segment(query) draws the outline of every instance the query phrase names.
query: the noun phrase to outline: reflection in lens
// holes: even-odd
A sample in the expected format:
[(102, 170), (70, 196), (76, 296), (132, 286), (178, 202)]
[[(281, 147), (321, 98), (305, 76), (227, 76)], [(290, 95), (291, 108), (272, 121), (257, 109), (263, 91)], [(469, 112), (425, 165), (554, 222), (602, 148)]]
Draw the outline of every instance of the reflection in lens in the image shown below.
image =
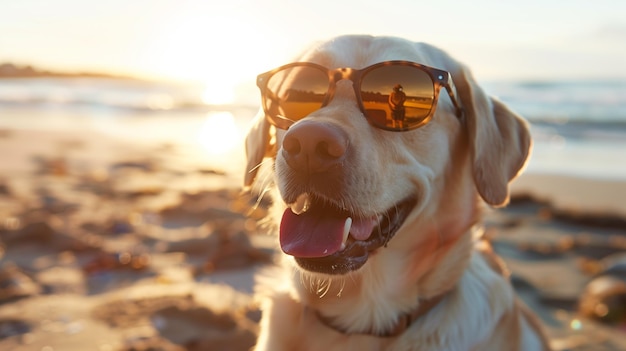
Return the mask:
[(305, 117), (322, 106), (329, 84), (327, 73), (320, 69), (309, 67), (293, 67), (282, 70), (271, 76), (268, 82), (268, 87), (269, 93), (266, 102), (269, 111), (272, 116), (280, 116), (295, 121)]
[(372, 123), (383, 128), (403, 130), (417, 127), (427, 122), (434, 101), (434, 86), (429, 74), (416, 67), (395, 65), (396, 66), (381, 66), (367, 73), (363, 78), (361, 86), (361, 97), (367, 117)]

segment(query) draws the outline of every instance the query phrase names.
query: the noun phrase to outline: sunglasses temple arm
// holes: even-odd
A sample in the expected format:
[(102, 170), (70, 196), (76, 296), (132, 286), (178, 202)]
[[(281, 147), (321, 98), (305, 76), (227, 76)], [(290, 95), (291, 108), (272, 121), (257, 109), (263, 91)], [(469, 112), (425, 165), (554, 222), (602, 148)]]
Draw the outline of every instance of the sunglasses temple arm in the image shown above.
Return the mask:
[(450, 76), (448, 76), (447, 85), (446, 83), (445, 87), (448, 93), (455, 108), (455, 114), (456, 114), (458, 118), (462, 118), (464, 114), (464, 110), (463, 109), (458, 102), (456, 92), (457, 91), (453, 81)]

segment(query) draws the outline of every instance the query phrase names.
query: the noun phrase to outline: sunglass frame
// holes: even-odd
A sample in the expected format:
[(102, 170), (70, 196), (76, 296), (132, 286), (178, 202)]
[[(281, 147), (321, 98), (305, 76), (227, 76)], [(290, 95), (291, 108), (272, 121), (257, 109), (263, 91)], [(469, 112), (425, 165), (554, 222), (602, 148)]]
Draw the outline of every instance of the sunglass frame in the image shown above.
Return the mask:
[[(432, 119), (437, 107), (438, 99), (441, 88), (445, 88), (454, 106), (456, 116), (461, 120), (463, 116), (463, 110), (456, 98), (456, 90), (450, 72), (410, 61), (398, 60), (391, 60), (377, 63), (362, 69), (356, 69), (347, 67), (332, 69), (310, 62), (295, 62), (284, 65), (258, 75), (256, 83), (262, 94), (262, 105), (267, 119), (270, 123), (278, 128), (286, 130), (297, 121), (277, 115), (272, 115), (266, 102), (271, 91), (268, 87), (268, 83), (273, 75), (283, 70), (295, 67), (312, 67), (326, 73), (328, 77), (328, 89), (319, 110), (328, 105), (334, 96), (337, 82), (346, 79), (351, 81), (359, 108), (370, 125), (385, 130), (399, 132), (417, 129), (428, 123)], [(383, 126), (374, 123), (368, 116), (363, 103), (361, 93), (362, 78), (371, 71), (384, 66), (410, 66), (421, 70), (429, 75), (433, 84), (433, 102), (429, 112), (422, 122), (405, 128), (395, 128)]]

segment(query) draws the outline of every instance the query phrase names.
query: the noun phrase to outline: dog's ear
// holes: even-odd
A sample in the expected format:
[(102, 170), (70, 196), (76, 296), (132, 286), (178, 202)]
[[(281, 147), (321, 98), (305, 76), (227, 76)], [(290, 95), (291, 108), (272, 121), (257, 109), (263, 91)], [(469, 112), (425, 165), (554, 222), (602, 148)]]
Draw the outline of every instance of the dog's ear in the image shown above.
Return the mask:
[(529, 156), (531, 147), (531, 139), (527, 123), (520, 117), (510, 110), (501, 102), (489, 96), (478, 86), (467, 68), (463, 67), (452, 75), (465, 113), (466, 125), (472, 161), (472, 169), (474, 181), (481, 197), (489, 204), (493, 206), (505, 206), (509, 200), (509, 182), (516, 177), (524, 166)]
[(273, 156), (275, 153), (275, 147), (271, 132), (271, 127), (265, 116), (264, 111), (261, 109), (252, 121), (251, 125), (245, 140), (245, 144), (247, 161), (244, 177), (244, 190), (247, 191), (252, 187), (260, 166), (264, 158)]

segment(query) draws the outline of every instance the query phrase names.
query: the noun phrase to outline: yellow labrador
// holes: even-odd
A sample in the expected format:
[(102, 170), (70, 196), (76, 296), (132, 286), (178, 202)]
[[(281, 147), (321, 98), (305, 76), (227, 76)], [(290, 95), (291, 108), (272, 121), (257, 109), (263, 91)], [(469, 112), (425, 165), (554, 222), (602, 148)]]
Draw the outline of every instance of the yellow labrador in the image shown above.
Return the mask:
[(520, 172), (529, 156), (531, 141), (526, 123), (500, 102), (484, 94), (467, 68), (434, 46), (388, 37), (344, 36), (313, 46), (293, 63), (260, 75), (257, 82), (262, 92), (263, 108), (254, 121), (246, 140), (247, 158), (246, 187), (253, 186), (260, 163), (270, 163), (272, 177), (259, 177), (261, 189), (275, 189), (275, 220), (285, 261), (284, 267), (260, 283), (263, 315), (256, 351), (435, 350), (549, 350), (548, 343), (536, 318), (517, 300), (500, 261), (476, 235), (483, 201), (492, 206), (504, 206), (508, 200), (508, 183)]

